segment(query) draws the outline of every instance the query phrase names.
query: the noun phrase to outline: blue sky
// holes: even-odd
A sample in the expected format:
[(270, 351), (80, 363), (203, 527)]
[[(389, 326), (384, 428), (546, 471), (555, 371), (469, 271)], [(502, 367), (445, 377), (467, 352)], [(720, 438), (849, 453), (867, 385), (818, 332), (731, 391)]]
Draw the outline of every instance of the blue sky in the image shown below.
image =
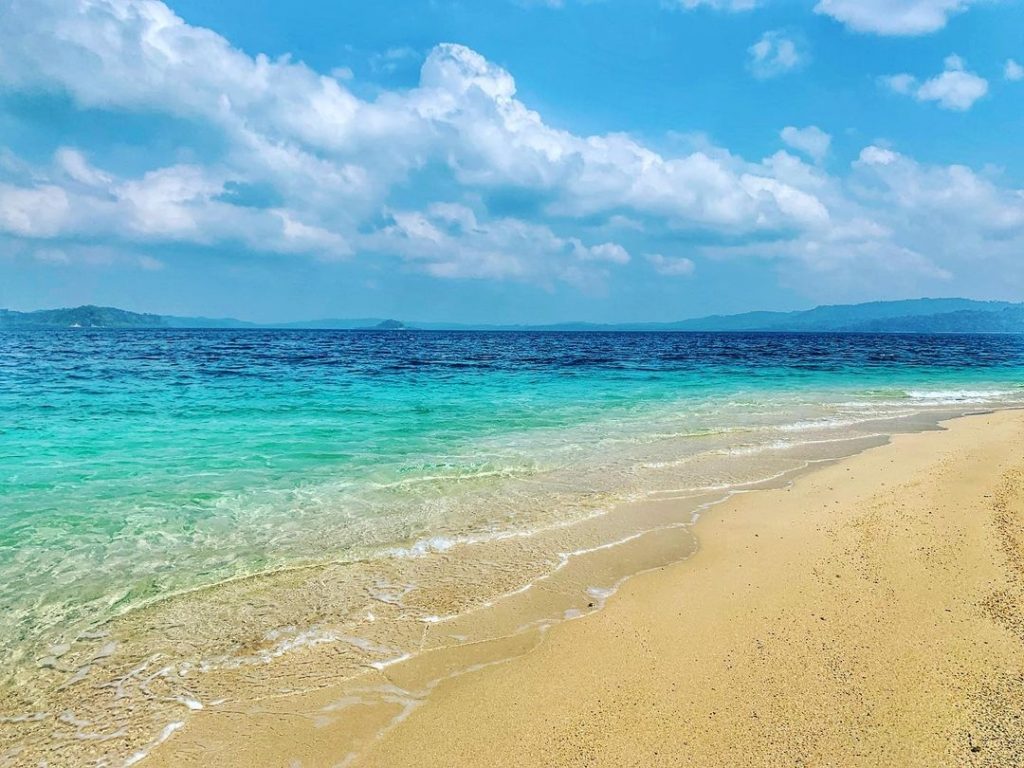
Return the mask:
[(271, 320), (375, 316), (447, 321), (666, 320), (717, 312), (798, 308), (820, 303), (944, 295), (1021, 300), (1024, 296), (1024, 9), (1019, 0), (516, 0), (366, 3), (257, 1), (8, 0), (0, 10), (0, 305), (20, 310), (94, 302), (148, 311)]

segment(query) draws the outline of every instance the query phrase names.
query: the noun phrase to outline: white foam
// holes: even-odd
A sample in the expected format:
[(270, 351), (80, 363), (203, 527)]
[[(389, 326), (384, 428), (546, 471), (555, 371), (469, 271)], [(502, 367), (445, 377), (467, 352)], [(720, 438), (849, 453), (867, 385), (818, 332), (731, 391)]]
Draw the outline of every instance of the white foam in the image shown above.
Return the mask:
[(204, 705), (198, 700), (184, 696), (179, 696), (175, 700), (182, 704), (191, 711), (198, 711), (204, 709)]
[(164, 742), (174, 733), (186, 724), (181, 721), (173, 722), (164, 727), (158, 737), (145, 748), (136, 752), (127, 759), (123, 764), (123, 768), (128, 768), (144, 759), (149, 755), (151, 751)]
[(602, 601), (606, 600), (614, 594), (617, 588), (603, 588), (592, 586), (587, 588), (586, 593), (590, 596)]
[(419, 618), (422, 623), (433, 624), (442, 623), (457, 618), (458, 614), (449, 614), (447, 615), (431, 615)]
[(441, 536), (437, 536), (418, 541), (409, 547), (405, 548), (395, 548), (388, 551), (389, 556), (400, 558), (416, 558), (436, 553), (442, 553), (448, 551), (460, 543), (456, 540), (448, 537)]
[(823, 429), (833, 429), (848, 426), (853, 426), (869, 419), (822, 418), (822, 419), (807, 420), (780, 425), (777, 429), (784, 432), (798, 432)]
[(400, 607), (402, 606), (402, 599), (416, 587), (411, 584), (390, 584), (382, 581), (378, 581), (374, 590), (370, 591), (369, 596), (376, 601), (389, 605)]
[[(780, 451), (807, 446), (850, 442), (883, 436), (884, 433), (873, 433), (855, 433), (845, 434), (835, 437), (800, 440), (777, 440), (762, 444), (745, 446), (723, 450), (722, 454), (739, 456), (750, 455), (772, 451)], [(745, 485), (751, 482), (762, 482), (760, 481), (743, 482), (735, 485)], [(723, 488), (732, 486), (720, 486)]]
[(381, 671), (395, 664), (402, 662), (411, 658), (413, 656), (409, 653), (402, 653), (402, 654), (393, 658), (384, 661), (372, 662), (369, 666), (379, 671)]
[(983, 390), (955, 389), (953, 390), (907, 390), (906, 395), (911, 399), (924, 401), (934, 404), (978, 403), (989, 402), (1015, 395), (1021, 396), (1024, 392), (1012, 390)]
[(288, 652), (300, 648), (338, 641), (338, 637), (332, 633), (323, 631), (314, 626), (308, 630), (301, 632), (294, 636), (283, 640), (261, 655), (269, 659), (276, 658)]
[(287, 653), (301, 648), (336, 642), (344, 639), (333, 633), (324, 631), (316, 626), (288, 637), (289, 632), (295, 631), (294, 626), (270, 631), (264, 636), (267, 641), (279, 640), (270, 648), (261, 650), (251, 656), (221, 656), (202, 660), (197, 668), (201, 673), (217, 669), (234, 669), (248, 665), (268, 664)]

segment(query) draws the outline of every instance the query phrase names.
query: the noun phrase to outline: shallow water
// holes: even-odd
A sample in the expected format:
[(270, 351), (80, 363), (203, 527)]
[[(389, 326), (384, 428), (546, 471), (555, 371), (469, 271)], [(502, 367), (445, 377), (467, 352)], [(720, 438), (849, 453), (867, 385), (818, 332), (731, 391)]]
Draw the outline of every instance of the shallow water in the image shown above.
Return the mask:
[[(1024, 403), (1024, 339), (1019, 337), (664, 334), (78, 330), (0, 333), (0, 719), (0, 760), (13, 764), (122, 765), (195, 708), (239, 691), (238, 668), (252, 668), (250, 696), (286, 680), (313, 687), (395, 661), (428, 645), (426, 628), (444, 623), (446, 637), (466, 638), (457, 617), (562, 572), (574, 556), (655, 532), (684, 530), (698, 510), (740, 487), (752, 487), (957, 413)], [(544, 610), (571, 617), (645, 561), (631, 561), (623, 548), (617, 568), (606, 562), (567, 581), (561, 598), (532, 607), (522, 598), (509, 623), (536, 621)], [(333, 663), (304, 671), (304, 648), (336, 648)], [(615, 514), (623, 501), (671, 501), (648, 514)], [(657, 558), (683, 556), (690, 545), (682, 539)]]

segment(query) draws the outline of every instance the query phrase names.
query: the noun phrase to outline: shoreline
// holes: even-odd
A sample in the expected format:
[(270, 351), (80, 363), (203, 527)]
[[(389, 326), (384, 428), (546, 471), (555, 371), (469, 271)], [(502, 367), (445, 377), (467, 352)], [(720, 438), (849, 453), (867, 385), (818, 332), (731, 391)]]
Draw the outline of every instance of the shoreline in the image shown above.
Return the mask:
[[(441, 677), (460, 669), (461, 646), (488, 643), (490, 661), (507, 658), (506, 645), (517, 650), (522, 629), (540, 635), (551, 626), (596, 611), (626, 577), (685, 558), (695, 546), (691, 531), (696, 514), (740, 491), (779, 485), (817, 466), (886, 442), (890, 433), (934, 429), (940, 420), (963, 413), (944, 401), (940, 407), (903, 414), (877, 414), (851, 422), (800, 420), (769, 431), (727, 428), (701, 437), (699, 449), (679, 454), (660, 444), (654, 453), (670, 460), (643, 465), (645, 482), (627, 494), (584, 493), (587, 515), (573, 519), (555, 487), (543, 515), (551, 524), (454, 541), (438, 549), (413, 542), (393, 556), (263, 572), (165, 596), (93, 625), (89, 631), (60, 637), (16, 671), (23, 677), (10, 686), (0, 714), (0, 765), (17, 765), (7, 759), (115, 766), (145, 758), (158, 744), (190, 727), (197, 716), (235, 706), (345, 687), (356, 689), (361, 708), (381, 708), (380, 722), (369, 719), (371, 735), (405, 712), (387, 686), (386, 669), (426, 670), (407, 705), (418, 707), (440, 677), (429, 669), (436, 657), (447, 657)], [(733, 443), (736, 434), (748, 436), (738, 446)]]
[[(685, 561), (659, 565), (628, 579), (602, 609), (555, 625), (521, 628), (489, 640), (427, 650), (409, 660), (395, 660), (364, 676), (376, 682), (350, 681), (336, 687), (193, 713), (188, 726), (154, 750), (143, 765), (197, 765), (212, 759), (219, 765), (368, 765), (768, 765), (799, 758), (804, 764), (927, 765), (924, 755), (953, 764), (1018, 764), (991, 760), (999, 741), (977, 725), (965, 752), (956, 750), (947, 711), (937, 706), (928, 728), (909, 727), (905, 717), (875, 722), (846, 701), (850, 691), (868, 686), (847, 669), (846, 689), (818, 675), (831, 697), (794, 685), (807, 682), (806, 668), (826, 669), (819, 651), (792, 644), (792, 627), (756, 652), (773, 660), (766, 666), (753, 663), (747, 645), (732, 648), (734, 666), (704, 678), (688, 664), (724, 644), (711, 625), (735, 640), (748, 626), (722, 599), (722, 584), (732, 584), (747, 600), (755, 593), (770, 595), (773, 605), (798, 605), (802, 590), (816, 591), (832, 617), (792, 618), (812, 638), (832, 648), (832, 666), (849, 666), (848, 655), (870, 668), (872, 639), (837, 621), (837, 614), (857, 615), (866, 599), (855, 592), (834, 593), (838, 585), (864, 582), (863, 573), (841, 558), (827, 566), (848, 578), (819, 583), (803, 568), (811, 554), (821, 555), (849, 530), (828, 528), (856, 517), (853, 506), (917, 477), (916, 485), (946, 457), (959, 453), (981, 478), (961, 478), (943, 493), (971, 502), (971, 486), (993, 481), (976, 463), (1024, 466), (1014, 442), (1024, 430), (1024, 413), (1006, 410), (949, 421), (945, 431), (894, 436), (888, 443), (803, 474), (789, 488), (736, 494), (695, 525), (701, 546)], [(1021, 643), (996, 621), (982, 617), (984, 643), (999, 644), (999, 657), (1024, 663)], [(993, 547), (975, 520), (969, 530), (974, 542), (972, 567), (1012, 587), (1015, 580), (984, 559)], [(737, 701), (721, 689), (740, 666), (748, 673), (734, 684), (750, 690), (761, 712), (736, 720)], [(688, 694), (673, 697), (634, 659), (656, 639), (668, 643), (652, 660), (662, 678)], [(686, 617), (658, 615), (657, 607), (695, 591), (708, 599), (687, 607)], [(849, 704), (848, 716), (828, 718), (832, 731), (816, 733), (811, 721), (837, 700)], [(811, 514), (794, 508), (796, 498), (814, 507), (826, 493), (837, 497), (812, 515), (814, 530), (795, 530)], [(917, 746), (900, 751), (889, 738), (886, 752), (874, 751), (875, 734), (901, 734)], [(787, 524), (790, 543), (766, 544), (769, 535)], [(933, 529), (928, 544), (935, 552), (953, 551)], [(693, 732), (683, 741), (664, 729), (665, 722)], [(784, 589), (772, 583), (780, 567), (793, 581)], [(896, 568), (878, 573), (913, 587)], [(920, 501), (900, 498), (888, 500), (904, 511)], [(753, 719), (761, 736), (752, 743), (745, 736)], [(892, 702), (876, 691), (874, 705), (892, 707)], [(700, 703), (717, 702), (710, 722)], [(597, 710), (582, 712), (581, 704), (605, 701)], [(780, 719), (779, 697), (788, 702), (788, 717)], [(965, 642), (964, 632), (950, 631), (950, 641)], [(732, 582), (743, 567), (747, 586)], [(901, 613), (900, 618), (911, 636), (917, 631)], [(632, 707), (619, 700), (625, 690), (631, 692)], [(851, 750), (850, 733), (865, 748)], [(686, 645), (704, 637), (704, 650)], [(767, 504), (771, 515), (751, 514)], [(1024, 746), (1014, 731), (1011, 748)], [(873, 595), (870, 580), (860, 585)], [(828, 482), (842, 485), (834, 495)]]

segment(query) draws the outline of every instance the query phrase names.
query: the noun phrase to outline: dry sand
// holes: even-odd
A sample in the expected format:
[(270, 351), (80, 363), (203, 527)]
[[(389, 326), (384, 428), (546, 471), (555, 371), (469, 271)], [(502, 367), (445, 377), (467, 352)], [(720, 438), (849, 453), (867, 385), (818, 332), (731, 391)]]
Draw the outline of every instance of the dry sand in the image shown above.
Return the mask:
[[(468, 648), (384, 669), (375, 684), (394, 684), (391, 708), (351, 706), (351, 687), (202, 711), (144, 762), (144, 766), (453, 766), (1001, 766), (1024, 766), (1024, 412), (1004, 412), (955, 420), (946, 431), (897, 436), (892, 443), (805, 475), (789, 489), (747, 493), (715, 508), (695, 527), (701, 549), (688, 560), (632, 578), (599, 612), (538, 632)], [(464, 668), (477, 660), (480, 668), (441, 681), (409, 703), (410, 680), (440, 679), (442, 670)], [(369, 737), (390, 721), (393, 725), (380, 738)]]

